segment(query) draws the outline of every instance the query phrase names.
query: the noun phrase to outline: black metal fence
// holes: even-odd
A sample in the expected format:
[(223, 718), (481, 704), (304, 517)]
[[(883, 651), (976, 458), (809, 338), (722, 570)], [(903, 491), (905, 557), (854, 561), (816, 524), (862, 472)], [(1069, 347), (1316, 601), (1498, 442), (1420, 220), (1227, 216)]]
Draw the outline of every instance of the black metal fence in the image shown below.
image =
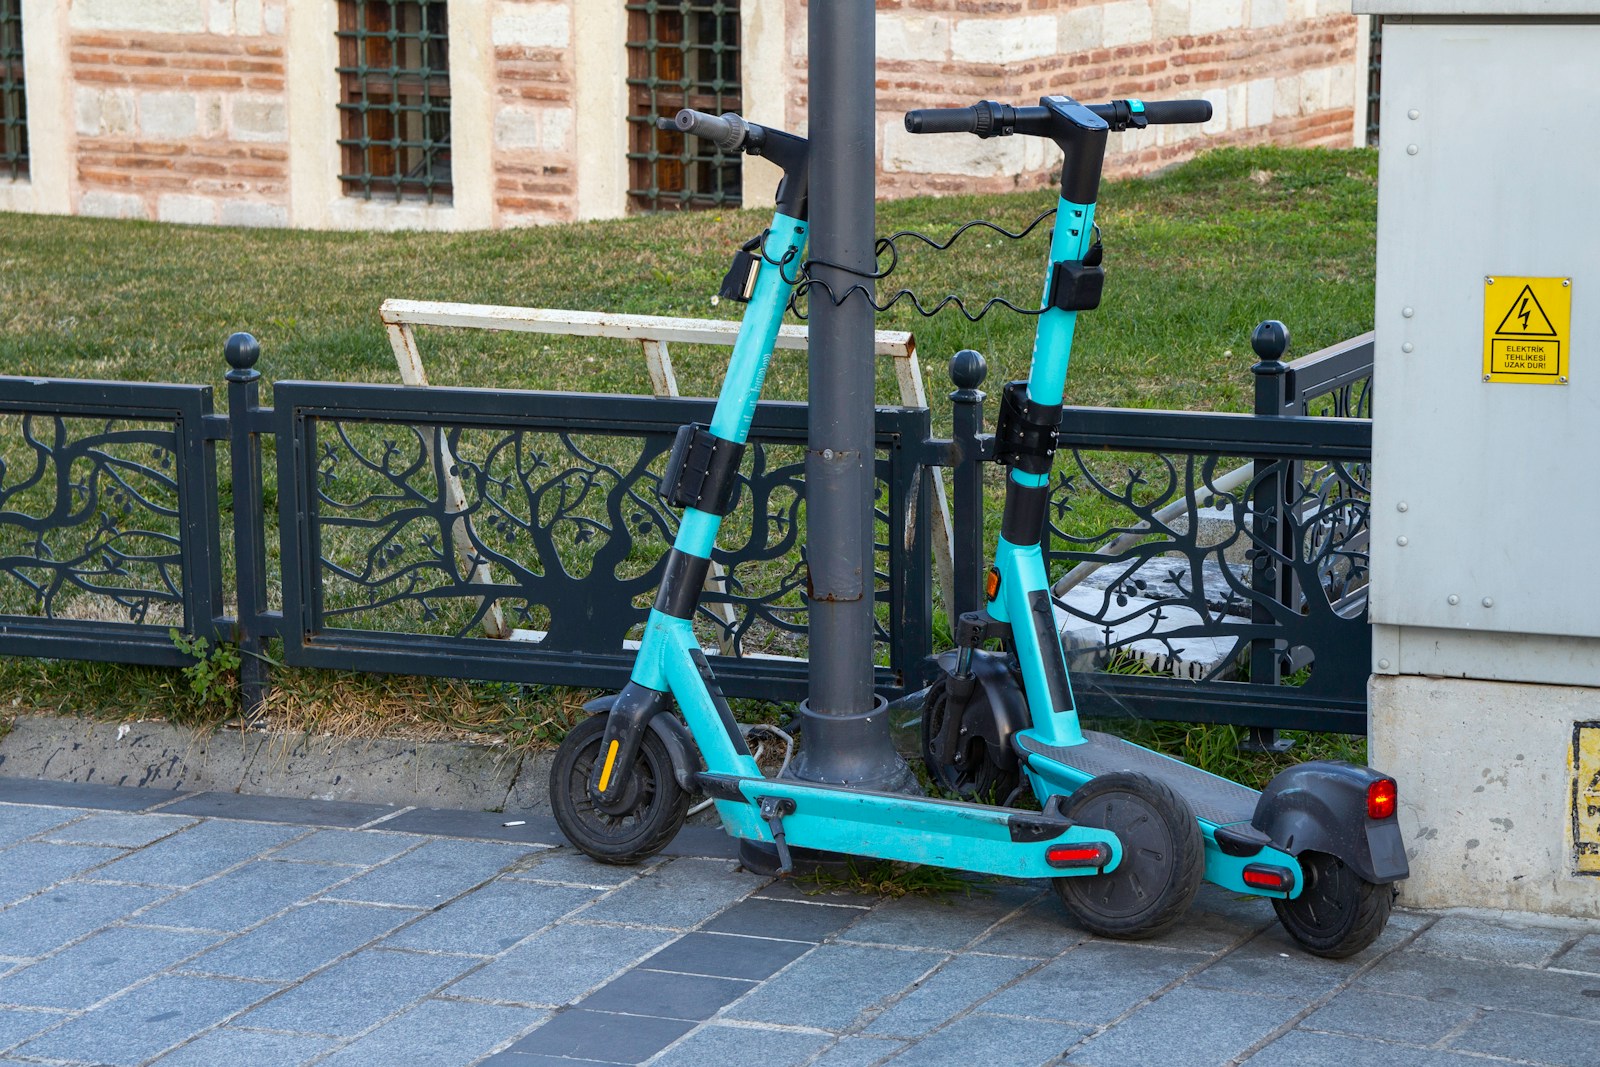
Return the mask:
[[(0, 378), (0, 654), (179, 665), (192, 661), (171, 641), (170, 630), (238, 643), (246, 708), (264, 695), (266, 642), (279, 641), (284, 664), (614, 689), (624, 681), (678, 518), (655, 489), (678, 425), (710, 419), (709, 401), (305, 382), (277, 383), (272, 408), (261, 406), (253, 343), (230, 345), (229, 414), (212, 414), (210, 387)], [(1047, 540), (1061, 619), (1085, 712), (1364, 733), (1369, 645), (1364, 601), (1371, 335), (1293, 364), (1258, 363), (1256, 415), (1067, 408)], [(695, 626), (729, 695), (796, 700), (805, 690), (804, 404), (760, 404), (741, 481)], [(927, 409), (877, 409), (876, 686), (890, 695), (921, 689), (932, 677), (931, 467), (955, 466), (956, 612), (976, 606), (984, 550), (983, 483), (993, 442), (982, 431), (982, 395), (973, 384), (956, 392), (953, 440), (932, 440)], [(233, 546), (224, 547), (221, 516), (232, 510)]]

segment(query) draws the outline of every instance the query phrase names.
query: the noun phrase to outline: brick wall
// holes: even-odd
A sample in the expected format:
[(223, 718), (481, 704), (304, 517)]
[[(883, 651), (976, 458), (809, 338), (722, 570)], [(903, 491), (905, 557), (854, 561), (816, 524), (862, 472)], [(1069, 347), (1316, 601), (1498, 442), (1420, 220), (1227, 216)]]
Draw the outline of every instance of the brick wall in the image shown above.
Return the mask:
[(576, 217), (576, 173), (573, 137), (575, 112), (571, 12), (569, 5), (541, 0), (497, 0), (492, 29), (494, 56), (494, 189), (496, 221), (500, 226), (570, 220)]
[(288, 221), (288, 160), (284, 65), (284, 8), (271, 0), (160, 0), (125, 4), (102, 0), (79, 0), (69, 22), (69, 67), (75, 115), (77, 207), (81, 214), (199, 223), (285, 225)]

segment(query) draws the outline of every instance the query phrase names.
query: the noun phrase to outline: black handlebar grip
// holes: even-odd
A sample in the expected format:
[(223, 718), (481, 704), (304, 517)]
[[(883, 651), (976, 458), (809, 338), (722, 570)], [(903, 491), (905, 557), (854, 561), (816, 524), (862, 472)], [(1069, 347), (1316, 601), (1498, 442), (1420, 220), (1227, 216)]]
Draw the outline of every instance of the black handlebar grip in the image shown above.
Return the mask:
[(1149, 124), (1192, 124), (1209, 122), (1213, 113), (1212, 105), (1209, 101), (1198, 99), (1179, 100), (1144, 102), (1144, 111)]
[(736, 113), (728, 112), (719, 117), (685, 108), (679, 111), (672, 121), (672, 126), (679, 131), (714, 141), (723, 152), (733, 153), (740, 150), (744, 144), (750, 125)]
[(977, 133), (979, 118), (978, 107), (967, 107), (951, 109), (923, 109), (908, 111), (905, 115), (905, 126), (908, 132), (915, 134), (953, 133)]

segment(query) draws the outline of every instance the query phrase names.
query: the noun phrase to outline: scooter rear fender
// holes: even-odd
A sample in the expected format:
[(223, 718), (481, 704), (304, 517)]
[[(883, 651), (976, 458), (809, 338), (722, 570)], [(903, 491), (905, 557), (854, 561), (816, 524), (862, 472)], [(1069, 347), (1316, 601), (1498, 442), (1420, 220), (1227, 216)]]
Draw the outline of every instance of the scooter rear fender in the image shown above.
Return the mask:
[[(979, 650), (972, 652), (971, 667), (978, 683), (963, 715), (963, 723), (976, 731), (986, 744), (990, 761), (996, 766), (1007, 770), (1016, 768), (1018, 761), (1011, 739), (1015, 733), (1031, 726), (1025, 695), (1008, 665), (1009, 657), (1003, 654)], [(935, 657), (939, 667), (948, 674), (954, 673), (958, 652), (952, 649)]]
[(1337, 856), (1366, 881), (1379, 884), (1392, 883), (1408, 876), (1409, 868), (1396, 816), (1376, 820), (1368, 817), (1367, 802), (1369, 784), (1390, 777), (1375, 770), (1344, 761), (1311, 761), (1285, 769), (1272, 779), (1258, 801), (1250, 825), (1268, 836), (1276, 848), (1296, 857), (1309, 850)]

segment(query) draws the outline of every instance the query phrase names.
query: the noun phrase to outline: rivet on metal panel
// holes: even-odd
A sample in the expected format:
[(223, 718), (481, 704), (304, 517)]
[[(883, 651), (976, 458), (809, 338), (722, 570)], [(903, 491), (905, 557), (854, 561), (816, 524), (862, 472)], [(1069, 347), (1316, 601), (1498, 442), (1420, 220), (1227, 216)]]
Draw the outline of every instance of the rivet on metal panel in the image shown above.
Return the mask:
[(1563, 279), (1562, 283), (1563, 287), (1570, 287), (1571, 283), (1570, 279)]
[(1450, 594), (1447, 598), (1447, 603), (1452, 606), (1458, 605), (1460, 601), (1459, 595), (1455, 594)]
[(1409, 110), (1407, 114), (1409, 119), (1416, 120), (1420, 117), (1420, 111), (1414, 108)]
[(1387, 659), (1380, 659), (1378, 663), (1379, 670), (1388, 670), (1390, 667), (1390, 661)]
[(1492, 608), (1494, 605), (1494, 601), (1492, 597), (1484, 597), (1482, 601), (1483, 608)]
[(1397, 545), (1401, 547), (1406, 547), (1409, 543), (1409, 538), (1403, 535), (1397, 538)]
[(1488, 285), (1492, 285), (1495, 283), (1495, 279), (1491, 276), (1485, 276), (1484, 282)]
[(1409, 144), (1406, 149), (1407, 154), (1414, 156), (1420, 151), (1419, 146), (1415, 144)]
[(1568, 384), (1568, 380), (1567, 376), (1563, 375), (1559, 377), (1559, 384)]
[(1486, 374), (1482, 378), (1483, 382), (1488, 382), (1491, 380), (1490, 375)]
[(1402, 313), (1403, 317), (1410, 318), (1414, 316), (1414, 308), (1407, 306), (1402, 309)]
[(1414, 344), (1410, 342), (1404, 342), (1401, 347), (1403, 352), (1410, 353), (1414, 351)]
[(1404, 513), (1409, 510), (1409, 503), (1402, 501), (1397, 504), (1397, 511)]

